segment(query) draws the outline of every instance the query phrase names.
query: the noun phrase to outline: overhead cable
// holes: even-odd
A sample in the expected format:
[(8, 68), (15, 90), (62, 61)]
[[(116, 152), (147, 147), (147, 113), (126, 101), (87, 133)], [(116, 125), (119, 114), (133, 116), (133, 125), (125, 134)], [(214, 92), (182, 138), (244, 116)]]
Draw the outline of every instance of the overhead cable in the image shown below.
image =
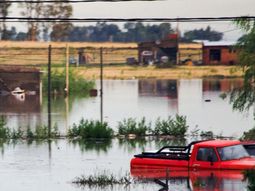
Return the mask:
[(202, 22), (209, 21), (207, 22), (216, 21), (234, 21), (239, 19), (254, 20), (255, 20), (255, 16), (238, 16), (232, 17), (190, 17), (166, 18), (168, 17), (162, 18), (112, 18), (70, 18), (48, 17), (42, 18), (22, 17), (0, 17), (0, 21), (15, 22)]

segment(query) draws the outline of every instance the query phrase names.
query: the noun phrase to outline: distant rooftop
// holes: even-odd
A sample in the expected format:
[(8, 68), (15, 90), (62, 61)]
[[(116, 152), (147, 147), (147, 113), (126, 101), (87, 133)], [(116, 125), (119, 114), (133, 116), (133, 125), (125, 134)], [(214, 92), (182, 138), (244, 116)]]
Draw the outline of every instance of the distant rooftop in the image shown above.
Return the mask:
[(10, 72), (17, 73), (15, 72), (22, 73), (39, 73), (40, 71), (39, 69), (32, 67), (19, 66), (15, 65), (10, 66), (4, 65), (0, 65), (0, 72)]
[(203, 43), (204, 46), (233, 46), (237, 44), (237, 42), (235, 41), (215, 41), (201, 40), (196, 40), (193, 42), (199, 42)]

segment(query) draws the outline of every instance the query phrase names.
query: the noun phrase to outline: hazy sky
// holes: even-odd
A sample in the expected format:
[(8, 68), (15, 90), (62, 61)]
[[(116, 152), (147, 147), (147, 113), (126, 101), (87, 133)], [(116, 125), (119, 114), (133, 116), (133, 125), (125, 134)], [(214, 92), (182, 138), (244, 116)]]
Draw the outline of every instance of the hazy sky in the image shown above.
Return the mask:
[[(209, 17), (232, 16), (248, 16), (246, 15), (255, 16), (255, 0), (164, 0), (166, 1), (142, 2), (119, 2), (105, 3), (101, 2), (89, 3), (83, 3), (73, 4), (73, 17), (86, 18), (91, 18), (89, 17), (98, 18), (114, 18), (138, 18), (167, 17), (171, 18), (182, 17)], [(180, 23), (179, 25), (182, 32), (196, 28), (205, 27), (210, 24), (212, 28), (223, 32), (225, 31), (234, 30), (236, 27), (232, 23), (226, 22), (211, 22), (207, 23), (206, 22), (202, 23)], [(235, 31), (227, 32), (225, 34), (225, 40), (232, 40), (236, 39), (240, 35), (240, 31), (236, 30)], [(13, 7), (12, 15), (17, 15), (17, 9)], [(172, 26), (175, 27), (177, 23), (173, 23)], [(83, 25), (80, 22), (79, 25)]]

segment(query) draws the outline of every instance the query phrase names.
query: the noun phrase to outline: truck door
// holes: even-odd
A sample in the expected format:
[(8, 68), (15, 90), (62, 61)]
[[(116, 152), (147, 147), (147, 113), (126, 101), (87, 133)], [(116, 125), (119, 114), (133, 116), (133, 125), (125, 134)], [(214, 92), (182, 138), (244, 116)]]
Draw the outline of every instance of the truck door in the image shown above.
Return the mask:
[(197, 151), (196, 156), (193, 161), (191, 165), (191, 168), (195, 170), (198, 169), (219, 169), (220, 167), (220, 163), (215, 151), (216, 150), (212, 147), (199, 147)]

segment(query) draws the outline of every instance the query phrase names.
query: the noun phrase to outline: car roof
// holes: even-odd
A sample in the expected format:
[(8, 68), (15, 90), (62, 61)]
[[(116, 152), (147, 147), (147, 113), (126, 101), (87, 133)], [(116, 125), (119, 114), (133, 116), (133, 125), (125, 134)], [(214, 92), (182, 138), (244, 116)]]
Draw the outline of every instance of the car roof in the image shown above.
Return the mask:
[(197, 146), (208, 147), (222, 147), (234, 145), (240, 144), (241, 142), (237, 140), (210, 140), (206, 141), (203, 141), (196, 144)]

